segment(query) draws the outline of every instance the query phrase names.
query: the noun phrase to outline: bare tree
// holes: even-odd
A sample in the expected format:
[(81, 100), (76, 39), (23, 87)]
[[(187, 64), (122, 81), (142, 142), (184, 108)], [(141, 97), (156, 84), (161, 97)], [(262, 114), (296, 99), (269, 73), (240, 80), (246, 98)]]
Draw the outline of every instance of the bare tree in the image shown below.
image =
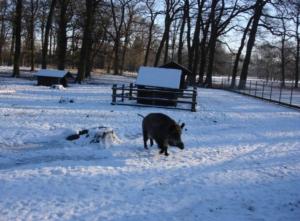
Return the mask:
[(42, 51), (42, 68), (45, 69), (47, 68), (47, 58), (49, 43), (49, 36), (52, 23), (55, 6), (57, 2), (57, 0), (52, 0), (51, 3), (48, 15), (45, 29), (45, 33), (43, 42)]
[(27, 14), (28, 18), (28, 24), (27, 22), (28, 28), (28, 39), (29, 47), (30, 63), (31, 71), (34, 71), (35, 59), (35, 31), (36, 17), (39, 7), (39, 0), (30, 0), (28, 4), (28, 10), (23, 14)]
[(86, 0), (85, 3), (86, 8), (85, 15), (84, 31), (83, 32), (82, 44), (80, 54), (78, 69), (77, 81), (79, 82), (83, 81), (85, 77), (89, 74), (90, 67), (89, 66), (91, 62), (90, 63), (91, 55), (91, 50), (93, 42), (92, 36), (93, 32), (94, 18), (97, 7), (101, 0)]
[(254, 8), (253, 21), (249, 35), (245, 57), (242, 68), (241, 75), (240, 74), (239, 88), (242, 89), (245, 87), (248, 74), (248, 70), (251, 58), (252, 50), (253, 49), (256, 37), (256, 35), (258, 28), (259, 22), (262, 15), (263, 9), (268, 2), (268, 0), (256, 0), (256, 2)]
[(3, 61), (3, 55), (2, 57), (3, 49), (3, 48), (5, 44), (7, 32), (6, 21), (7, 18), (5, 17), (7, 16), (8, 4), (7, 0), (2, 0), (4, 1), (0, 2), (0, 36), (0, 65), (2, 65)]
[(107, 30), (108, 34), (110, 35), (114, 42), (113, 50), (114, 54), (113, 62), (114, 74), (118, 75), (119, 74), (120, 66), (120, 49), (121, 43), (122, 31), (124, 27), (125, 18), (125, 14), (127, 5), (132, 1), (130, 0), (118, 0), (117, 4), (117, 6), (113, 0), (110, 0), (110, 8), (112, 16), (112, 31)]
[(147, 0), (146, 3), (146, 5), (150, 18), (149, 26), (148, 37), (146, 49), (144, 61), (143, 65), (146, 66), (147, 66), (149, 57), (150, 49), (152, 42), (153, 34), (153, 30), (155, 23), (155, 21), (157, 17), (159, 14), (159, 12), (155, 11), (154, 7), (155, 5), (155, 0)]
[(125, 61), (128, 45), (129, 45), (130, 37), (132, 34), (132, 27), (134, 22), (135, 16), (136, 12), (137, 14), (136, 8), (137, 2), (133, 1), (126, 5), (127, 10), (126, 17), (124, 20), (124, 29), (123, 33), (124, 37), (124, 41), (122, 49), (121, 63), (120, 66), (120, 73), (123, 74)]
[(295, 62), (295, 69), (294, 82), (295, 80), (294, 87), (297, 88), (298, 88), (299, 80), (299, 71), (300, 53), (300, 36), (299, 32), (300, 20), (300, 2), (296, 0), (291, 0), (290, 3), (290, 4), (292, 8), (293, 22), (295, 26), (294, 35), (293, 35), (296, 41), (296, 45)]
[(164, 28), (164, 32), (158, 48), (157, 51), (155, 59), (154, 66), (157, 66), (159, 62), (163, 48), (164, 46), (165, 48), (164, 59), (164, 63), (166, 62), (168, 58), (169, 42), (169, 34), (172, 22), (173, 22), (176, 15), (180, 10), (180, 0), (165, 0), (165, 13)]
[(244, 30), (240, 45), (237, 53), (235, 59), (232, 72), (231, 87), (232, 88), (234, 88), (236, 83), (236, 78), (238, 70), (238, 68), (242, 52), (243, 51), (246, 39), (249, 32), (250, 25), (252, 24), (253, 18), (254, 17), (251, 17), (248, 22)]
[(67, 45), (67, 32), (68, 16), (67, 12), (68, 8), (68, 4), (69, 5), (71, 0), (58, 0), (59, 6), (59, 18), (58, 22), (57, 41), (57, 68), (60, 70), (64, 70), (65, 68), (66, 57)]
[[(201, 22), (203, 18), (202, 16), (203, 14), (203, 9), (205, 2), (204, 0), (197, 0), (198, 11), (197, 16), (194, 34), (193, 39), (192, 49), (191, 50), (189, 62), (189, 66), (192, 67), (192, 71), (193, 75), (191, 80), (190, 78), (190, 82), (193, 84), (197, 83), (196, 82), (196, 73), (198, 69), (198, 68), (200, 53), (199, 46), (200, 48), (200, 38), (201, 26)], [(192, 63), (193, 60), (193, 65)]]
[(16, 4), (15, 17), (14, 21), (15, 31), (15, 43), (14, 58), (13, 77), (19, 77), (20, 75), (20, 63), (21, 45), (21, 28), (22, 10), (23, 4), (22, 0), (17, 0)]

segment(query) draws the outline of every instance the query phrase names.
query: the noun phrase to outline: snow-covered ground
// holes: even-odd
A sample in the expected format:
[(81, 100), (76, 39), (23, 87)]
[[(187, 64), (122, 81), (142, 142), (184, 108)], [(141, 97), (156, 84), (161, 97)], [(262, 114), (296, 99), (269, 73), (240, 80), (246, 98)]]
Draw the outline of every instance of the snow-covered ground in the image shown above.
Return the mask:
[[(216, 220), (287, 221), (300, 220), (300, 112), (273, 104), (221, 90), (199, 89), (197, 112), (118, 106), (111, 106), (111, 83), (129, 81), (133, 80), (104, 75), (96, 84), (73, 85), (65, 89), (51, 89), (47, 87), (37, 87), (35, 81), (0, 77), (0, 221), (21, 220), (100, 220), (127, 221)], [(176, 119), (186, 123), (187, 130), (183, 132), (184, 150), (169, 148), (170, 157), (159, 155), (156, 145), (147, 151), (143, 148), (141, 128), (141, 119), (137, 114), (145, 115), (151, 112), (162, 112)], [(119, 140), (110, 146), (104, 146), (100, 143), (68, 141), (64, 138), (80, 130), (98, 127), (105, 126), (113, 129)]]

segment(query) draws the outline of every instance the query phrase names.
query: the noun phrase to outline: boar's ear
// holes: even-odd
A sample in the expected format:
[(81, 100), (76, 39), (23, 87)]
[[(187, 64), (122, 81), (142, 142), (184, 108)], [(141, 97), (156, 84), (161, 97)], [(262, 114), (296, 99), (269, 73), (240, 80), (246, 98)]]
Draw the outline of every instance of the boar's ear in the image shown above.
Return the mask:
[(182, 128), (180, 129), (183, 129), (185, 125), (185, 123), (182, 123), (180, 127)]

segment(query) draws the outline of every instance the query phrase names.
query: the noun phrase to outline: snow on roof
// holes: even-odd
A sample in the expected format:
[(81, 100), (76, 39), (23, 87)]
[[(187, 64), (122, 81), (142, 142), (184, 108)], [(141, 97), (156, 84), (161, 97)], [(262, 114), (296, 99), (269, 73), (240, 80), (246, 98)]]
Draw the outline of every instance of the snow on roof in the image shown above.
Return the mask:
[(161, 87), (179, 89), (180, 85), (181, 75), (181, 70), (175, 69), (160, 68), (152, 67), (146, 67), (142, 66), (139, 70), (138, 75), (136, 82), (136, 85), (151, 86)]
[(68, 72), (64, 70), (60, 70), (46, 69), (42, 69), (35, 74), (37, 76), (52, 77), (57, 77), (61, 78), (65, 76), (67, 73)]

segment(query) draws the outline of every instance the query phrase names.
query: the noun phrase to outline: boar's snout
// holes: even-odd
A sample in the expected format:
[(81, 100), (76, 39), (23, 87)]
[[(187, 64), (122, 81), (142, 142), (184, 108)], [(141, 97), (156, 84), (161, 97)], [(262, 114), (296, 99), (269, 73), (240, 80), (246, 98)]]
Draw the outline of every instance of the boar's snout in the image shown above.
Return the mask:
[(178, 147), (183, 150), (184, 148), (184, 144), (182, 142), (178, 144)]
[(182, 141), (178, 142), (173, 140), (169, 140), (168, 144), (171, 146), (174, 146), (179, 148), (180, 149), (184, 149), (184, 143)]

